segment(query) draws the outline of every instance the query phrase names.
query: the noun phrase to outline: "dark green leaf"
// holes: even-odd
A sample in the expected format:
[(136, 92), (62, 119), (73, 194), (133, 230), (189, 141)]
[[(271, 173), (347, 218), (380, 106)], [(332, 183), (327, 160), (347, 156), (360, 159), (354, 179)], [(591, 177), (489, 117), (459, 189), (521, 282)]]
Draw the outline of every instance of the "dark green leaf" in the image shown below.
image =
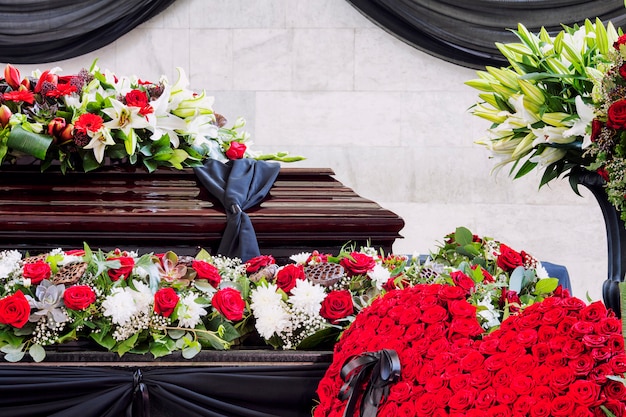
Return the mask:
[(7, 144), (9, 148), (28, 154), (41, 160), (45, 159), (48, 150), (53, 141), (52, 137), (49, 136), (31, 132), (24, 129), (20, 126), (16, 126), (12, 130), (8, 137)]

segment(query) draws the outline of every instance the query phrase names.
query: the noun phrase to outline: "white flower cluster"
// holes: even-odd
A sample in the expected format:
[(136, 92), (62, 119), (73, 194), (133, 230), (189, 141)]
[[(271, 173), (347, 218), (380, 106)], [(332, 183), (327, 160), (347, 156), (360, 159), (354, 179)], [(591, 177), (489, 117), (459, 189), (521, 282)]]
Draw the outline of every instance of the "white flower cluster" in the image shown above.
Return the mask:
[(264, 286), (259, 286), (251, 292), (251, 309), (256, 321), (255, 327), (261, 336), (269, 340), (276, 335), (281, 341), (284, 349), (293, 349), (307, 337), (322, 329), (325, 324), (325, 320), (320, 314), (321, 305), (326, 295), (325, 288), (306, 280), (297, 280), (295, 287), (291, 290), (291, 295), (285, 300), (275, 284), (268, 284)]
[(150, 317), (152, 310), (153, 296), (149, 286), (141, 282), (134, 282), (135, 289), (128, 287), (123, 288), (119, 287), (112, 289), (110, 294), (102, 301), (103, 315), (111, 318), (111, 322), (119, 326), (113, 334), (114, 338), (119, 341), (126, 339), (136, 332), (148, 328), (150, 321)]
[(199, 304), (196, 301), (197, 295), (190, 293), (180, 299), (180, 304), (178, 310), (179, 327), (193, 328), (201, 322), (201, 317), (206, 315), (207, 311)]

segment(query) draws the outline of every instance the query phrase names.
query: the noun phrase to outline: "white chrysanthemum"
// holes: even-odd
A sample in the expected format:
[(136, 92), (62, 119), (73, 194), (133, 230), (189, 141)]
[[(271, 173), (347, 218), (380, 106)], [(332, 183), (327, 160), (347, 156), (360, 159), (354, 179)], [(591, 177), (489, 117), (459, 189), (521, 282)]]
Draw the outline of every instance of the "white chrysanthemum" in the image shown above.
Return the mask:
[(202, 306), (195, 302), (196, 296), (195, 294), (191, 293), (181, 299), (179, 303), (178, 311), (179, 327), (195, 328), (201, 321), (201, 317), (206, 315), (207, 311)]
[(127, 324), (130, 320), (138, 311), (135, 302), (131, 293), (121, 288), (114, 288), (111, 292), (111, 294), (106, 297), (102, 304), (104, 316), (111, 317), (111, 319), (114, 324), (123, 325)]
[(542, 279), (549, 278), (549, 275), (547, 271), (539, 261), (535, 269), (536, 271), (536, 275), (538, 279)]
[(307, 280), (297, 280), (295, 287), (292, 289), (289, 301), (292, 305), (294, 310), (303, 312), (309, 315), (318, 314), (321, 308), (321, 304), (326, 296), (324, 288)]
[(391, 276), (390, 272), (386, 268), (379, 264), (376, 264), (372, 270), (368, 271), (367, 274), (374, 283), (376, 288), (380, 290), (382, 289), (384, 284), (388, 282), (388, 281)]
[(485, 309), (479, 311), (477, 315), (484, 320), (483, 326), (485, 329), (489, 329), (499, 325), (500, 324), (499, 315), (491, 301), (490, 295), (486, 294), (483, 299), (478, 302), (478, 306), (484, 307)]
[(147, 284), (140, 282), (135, 282), (134, 285), (137, 291), (130, 289), (128, 286), (125, 290), (130, 291), (138, 311), (143, 312), (149, 314), (152, 309), (152, 303), (154, 298), (152, 292)]
[(309, 252), (303, 252), (296, 254), (292, 255), (289, 259), (290, 259), (297, 264), (305, 264), (311, 255), (311, 253)]
[(11, 250), (7, 251), (0, 252), (0, 278), (6, 278), (13, 272), (19, 269), (19, 262), (22, 257), (21, 253), (16, 250)]
[(253, 290), (250, 296), (251, 302), (250, 306), (254, 313), (255, 317), (257, 317), (257, 311), (261, 311), (266, 308), (273, 308), (280, 305), (282, 301), (282, 297), (281, 294), (277, 293), (277, 286), (274, 284), (269, 284), (266, 286), (260, 286)]
[(64, 253), (63, 259), (58, 262), (57, 264), (61, 266), (69, 264), (83, 262), (83, 258), (82, 256), (70, 255), (65, 255)]
[(276, 333), (291, 331), (292, 325), (289, 313), (280, 305), (267, 306), (262, 309), (263, 314), (258, 316), (257, 315), (258, 309), (255, 313), (255, 319), (256, 317), (255, 326), (257, 331), (263, 338), (268, 339), (272, 337)]

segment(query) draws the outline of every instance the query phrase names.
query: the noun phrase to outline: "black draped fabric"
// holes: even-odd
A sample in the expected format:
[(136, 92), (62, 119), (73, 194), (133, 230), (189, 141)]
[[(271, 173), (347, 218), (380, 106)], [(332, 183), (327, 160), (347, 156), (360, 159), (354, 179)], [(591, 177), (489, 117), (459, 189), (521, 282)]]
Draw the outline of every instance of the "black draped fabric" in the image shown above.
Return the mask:
[(203, 166), (194, 169), (199, 182), (220, 201), (225, 209), (227, 217), (227, 224), (218, 249), (219, 254), (229, 257), (237, 257), (245, 261), (261, 254), (252, 222), (244, 211), (262, 202), (271, 189), (280, 170), (280, 164), (270, 162), (245, 158), (230, 161), (226, 163), (211, 159), (207, 160)]
[(32, 366), (0, 366), (0, 416), (5, 417), (178, 417), (183, 416), (188, 417), (306, 417), (311, 415), (316, 389), (328, 366), (321, 364), (291, 366), (195, 367), (129, 368)]
[(626, 11), (623, 0), (437, 0), (347, 0), (354, 6), (374, 22), (411, 45), (427, 53), (450, 62), (472, 68), (480, 69), (486, 65), (497, 66), (506, 66), (507, 62), (495, 47), (495, 43), (517, 42), (517, 37), (509, 31), (517, 28), (518, 23), (524, 24), (530, 31), (537, 32), (542, 26), (552, 33), (562, 29), (562, 24), (569, 26), (583, 23), (586, 18), (593, 20), (597, 17), (604, 22), (611, 20), (616, 27), (620, 27), (626, 23)]
[(0, 62), (19, 64), (51, 62), (79, 56), (100, 48), (114, 41), (134, 28), (158, 14), (172, 4), (176, 0), (0, 0)]

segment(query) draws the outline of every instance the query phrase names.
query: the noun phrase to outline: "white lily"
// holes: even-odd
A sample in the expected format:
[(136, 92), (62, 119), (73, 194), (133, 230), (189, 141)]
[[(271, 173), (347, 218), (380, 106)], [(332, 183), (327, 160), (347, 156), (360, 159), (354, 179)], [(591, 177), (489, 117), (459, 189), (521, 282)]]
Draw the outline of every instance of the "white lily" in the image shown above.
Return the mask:
[(126, 137), (125, 144), (126, 150), (129, 155), (133, 155), (135, 151), (137, 143), (137, 138), (134, 129), (141, 129), (148, 128), (150, 125), (145, 117), (139, 113), (141, 109), (137, 107), (129, 107), (117, 100), (111, 98), (112, 107), (103, 109), (102, 112), (109, 116), (112, 120), (104, 123), (104, 126), (109, 129), (114, 129), (121, 130)]
[(166, 134), (169, 134), (170, 142), (174, 148), (178, 148), (180, 144), (179, 135), (174, 131), (178, 130), (183, 131), (187, 125), (185, 121), (177, 116), (169, 112), (169, 103), (171, 92), (171, 87), (166, 83), (163, 92), (157, 100), (150, 102), (154, 112), (147, 115), (148, 128), (152, 133), (150, 139), (154, 141), (158, 140)]
[(566, 151), (562, 149), (550, 147), (545, 148), (541, 154), (532, 156), (529, 161), (536, 163), (541, 166), (546, 166), (550, 164), (558, 161), (564, 157), (566, 153)]
[(591, 124), (595, 116), (594, 110), (592, 106), (586, 105), (583, 101), (580, 95), (575, 98), (576, 109), (579, 119), (575, 121), (572, 127), (563, 132), (563, 136), (568, 137), (574, 137), (583, 136), (583, 141), (582, 148), (584, 149), (591, 145), (591, 134), (587, 132), (587, 129)]
[(101, 163), (104, 157), (105, 149), (107, 145), (114, 145), (115, 143), (108, 129), (103, 127), (99, 131), (92, 134), (88, 132), (92, 138), (90, 142), (82, 148), (87, 149), (93, 149), (94, 155), (99, 164)]
[(537, 137), (533, 143), (533, 147), (534, 146), (544, 143), (550, 143), (565, 144), (570, 143), (575, 141), (577, 139), (574, 137), (567, 137), (563, 134), (567, 130), (566, 127), (557, 127), (548, 125), (542, 128), (532, 129), (531, 130), (536, 137)]

